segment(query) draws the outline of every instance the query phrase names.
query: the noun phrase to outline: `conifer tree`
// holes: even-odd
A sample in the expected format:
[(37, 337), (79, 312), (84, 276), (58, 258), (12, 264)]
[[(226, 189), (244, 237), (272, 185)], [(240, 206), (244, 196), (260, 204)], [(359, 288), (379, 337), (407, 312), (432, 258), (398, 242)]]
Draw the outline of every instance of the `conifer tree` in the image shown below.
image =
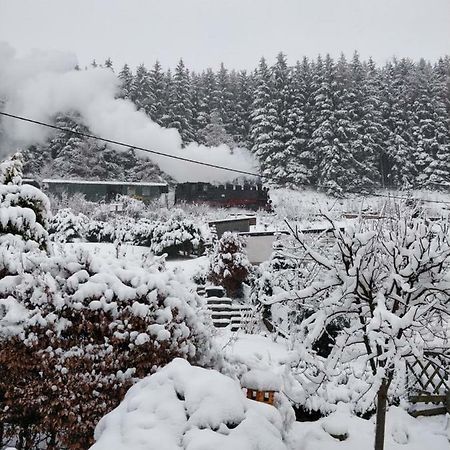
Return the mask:
[(252, 106), (250, 136), (252, 143), (252, 151), (259, 160), (261, 169), (263, 175), (271, 178), (273, 167), (271, 163), (271, 158), (278, 147), (274, 139), (278, 120), (276, 107), (273, 101), (272, 81), (269, 69), (264, 58), (260, 60), (259, 66), (255, 75), (255, 94)]
[(286, 56), (279, 52), (276, 63), (272, 70), (273, 82), (273, 100), (276, 112), (277, 120), (273, 135), (273, 152), (269, 155), (269, 159), (268, 163), (273, 166), (273, 180), (280, 184), (283, 184), (294, 181), (293, 172), (295, 172), (294, 163), (296, 146), (293, 140), (294, 136), (296, 118), (292, 116), (295, 114), (292, 108), (293, 103), (291, 74), (287, 64)]
[(422, 59), (416, 67), (414, 79), (414, 94), (415, 100), (412, 106), (412, 132), (415, 142), (415, 161), (418, 174), (416, 182), (419, 187), (433, 186), (438, 188), (442, 185), (450, 186), (450, 162), (448, 134), (448, 120), (443, 99), (443, 92), (438, 79), (435, 75), (431, 66)]
[(151, 95), (149, 76), (149, 74), (144, 64), (138, 65), (131, 87), (130, 98), (135, 104), (138, 109), (143, 111), (148, 114), (150, 113)]
[(130, 99), (131, 97), (131, 93), (133, 82), (133, 75), (128, 65), (126, 63), (118, 75), (118, 77), (121, 82), (121, 91), (120, 96), (121, 98)]
[(147, 112), (153, 121), (161, 125), (166, 111), (167, 98), (166, 95), (166, 82), (163, 70), (159, 62), (157, 61), (150, 72), (148, 76), (149, 102)]
[(214, 94), (214, 100), (215, 104), (214, 109), (216, 109), (223, 122), (226, 131), (229, 132), (231, 128), (231, 120), (230, 113), (232, 109), (231, 101), (230, 78), (228, 71), (225, 67), (223, 63), (221, 63), (220, 68), (217, 74), (216, 79), (216, 90)]
[(172, 78), (172, 82), (169, 87), (169, 109), (165, 121), (165, 126), (169, 128), (176, 128), (180, 134), (183, 143), (186, 144), (193, 141), (192, 114), (191, 89), (189, 72), (186, 68), (182, 59), (181, 59), (176, 67), (175, 72)]
[(108, 57), (105, 61), (104, 66), (104, 67), (109, 69), (114, 72), (113, 64), (111, 58)]
[(244, 70), (238, 73), (234, 72), (231, 73), (230, 78), (232, 101), (232, 115), (231, 120), (232, 128), (231, 132), (235, 141), (237, 146), (248, 148), (250, 147), (250, 142), (249, 138), (250, 130), (250, 116), (251, 112), (253, 91), (252, 79)]

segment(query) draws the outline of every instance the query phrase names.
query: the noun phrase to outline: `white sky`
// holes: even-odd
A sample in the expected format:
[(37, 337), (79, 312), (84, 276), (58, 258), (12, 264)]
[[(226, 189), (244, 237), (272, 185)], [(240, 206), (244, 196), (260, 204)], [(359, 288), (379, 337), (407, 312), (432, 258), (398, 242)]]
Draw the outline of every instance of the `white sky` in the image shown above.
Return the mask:
[(291, 63), (303, 56), (316, 56), (319, 52), (337, 55), (342, 51), (350, 56), (356, 48), (364, 58), (370, 56), (380, 63), (393, 56), (434, 59), (450, 52), (450, 0), (70, 0), (0, 0), (0, 41), (6, 41), (23, 54), (34, 48), (71, 51), (77, 54), (81, 65), (86, 65), (94, 58), (101, 62), (110, 55), (116, 68), (126, 62), (134, 66), (142, 62), (149, 66), (158, 58), (164, 67), (175, 66), (178, 59), (183, 57), (188, 67), (199, 70), (209, 67), (217, 68), (222, 60), (228, 68), (253, 69), (263, 54), (272, 62), (279, 51), (286, 52)]

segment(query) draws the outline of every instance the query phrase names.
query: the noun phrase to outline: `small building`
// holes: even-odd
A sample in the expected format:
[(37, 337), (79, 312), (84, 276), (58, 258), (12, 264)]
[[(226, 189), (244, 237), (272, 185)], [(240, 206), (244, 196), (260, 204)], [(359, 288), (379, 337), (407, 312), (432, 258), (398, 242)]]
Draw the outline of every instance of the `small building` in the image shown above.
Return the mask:
[(110, 201), (115, 199), (117, 195), (125, 195), (147, 202), (160, 198), (161, 194), (167, 194), (169, 190), (167, 183), (143, 182), (109, 181), (73, 180), (57, 179), (46, 179), (42, 181), (44, 189), (55, 195), (61, 195), (65, 193), (70, 196), (78, 193), (83, 194), (88, 201)]
[(214, 227), (219, 239), (226, 232), (235, 232), (239, 233), (244, 232), (249, 232), (252, 225), (256, 225), (256, 216), (237, 216), (219, 220), (212, 221), (208, 223), (211, 228)]
[(288, 231), (251, 231), (247, 232), (242, 232), (238, 234), (246, 238), (246, 253), (251, 264), (258, 265), (265, 261), (269, 260), (273, 251), (273, 245), (278, 235), (288, 235)]
[(274, 405), (275, 397), (275, 393), (278, 393), (281, 389), (281, 380), (279, 376), (268, 370), (253, 369), (243, 375), (241, 382), (241, 386), (247, 390), (247, 398), (272, 405)]

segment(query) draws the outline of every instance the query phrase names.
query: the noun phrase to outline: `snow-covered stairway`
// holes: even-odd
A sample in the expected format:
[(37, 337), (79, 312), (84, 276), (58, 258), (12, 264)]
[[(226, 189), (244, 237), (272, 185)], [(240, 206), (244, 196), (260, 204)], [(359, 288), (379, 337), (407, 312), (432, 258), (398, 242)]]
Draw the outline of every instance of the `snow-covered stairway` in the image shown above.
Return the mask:
[(236, 331), (244, 325), (247, 321), (252, 309), (248, 306), (238, 304), (234, 304), (231, 298), (225, 296), (225, 292), (223, 288), (219, 287), (209, 287), (205, 289), (208, 310), (210, 312), (213, 323), (216, 328), (224, 328), (230, 326), (231, 331)]

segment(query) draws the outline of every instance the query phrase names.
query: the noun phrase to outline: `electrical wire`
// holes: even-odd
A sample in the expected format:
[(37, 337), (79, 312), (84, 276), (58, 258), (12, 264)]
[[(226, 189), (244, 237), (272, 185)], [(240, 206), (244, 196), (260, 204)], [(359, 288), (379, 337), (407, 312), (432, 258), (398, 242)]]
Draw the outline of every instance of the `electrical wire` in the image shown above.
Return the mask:
[[(135, 149), (144, 152), (181, 161), (227, 171), (249, 176), (260, 178), (269, 178), (260, 174), (259, 174), (205, 162), (194, 160), (180, 156), (172, 155), (154, 150), (129, 144), (122, 142), (85, 133), (73, 130), (69, 128), (59, 126), (8, 113), (0, 110), (0, 115), (22, 121), (56, 130), (67, 132), (79, 136), (104, 142), (124, 147), (128, 149)], [(425, 199), (414, 197), (404, 197), (400, 196), (374, 193), (373, 192), (368, 194), (368, 196), (391, 198), (407, 201), (415, 201), (427, 203), (433, 203), (450, 205), (450, 201), (445, 201)]]
[(265, 178), (262, 175), (238, 169), (235, 169), (210, 163), (194, 160), (180, 156), (172, 155), (154, 150), (129, 144), (122, 142), (77, 131), (64, 127), (62, 127), (20, 116), (11, 114), (0, 110), (0, 115), (11, 118), (57, 130), (67, 132), (71, 134), (104, 142), (124, 147), (128, 149), (133, 149), (152, 154), (195, 164), (217, 169), (260, 178)]

